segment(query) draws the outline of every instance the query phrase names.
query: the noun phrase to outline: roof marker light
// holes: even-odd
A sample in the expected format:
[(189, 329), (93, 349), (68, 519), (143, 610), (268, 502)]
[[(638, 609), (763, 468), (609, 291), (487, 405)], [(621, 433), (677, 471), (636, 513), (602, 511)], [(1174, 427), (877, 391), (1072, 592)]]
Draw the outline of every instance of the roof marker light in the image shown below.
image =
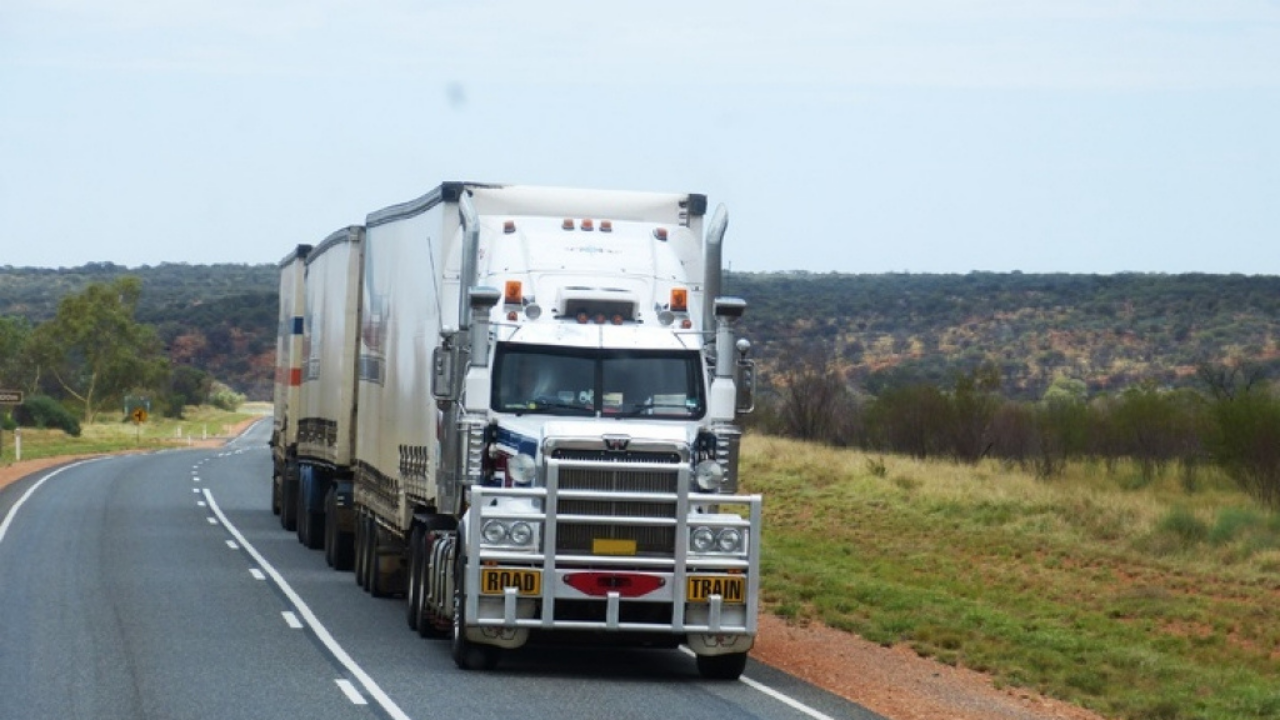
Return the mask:
[(562, 223), (562, 229), (568, 231), (574, 230), (575, 228), (573, 220), (570, 218), (565, 218)]
[(612, 232), (613, 229), (611, 220), (602, 220), (600, 224), (600, 232), (605, 233)]
[(671, 290), (670, 303), (670, 310), (674, 312), (687, 312), (688, 308), (688, 291), (684, 288), (674, 288)]
[(521, 305), (523, 300), (522, 289), (522, 283), (518, 280), (506, 280), (504, 287), (504, 303), (511, 305)]
[(514, 220), (506, 220), (504, 223), (503, 230), (505, 234), (511, 234), (515, 232), (516, 226)]
[(663, 227), (655, 228), (653, 233), (656, 239), (663, 242), (666, 242), (668, 238), (668, 233), (667, 229)]
[(581, 230), (589, 232), (594, 230), (594, 224), (593, 220), (588, 218), (581, 221), (580, 226)]

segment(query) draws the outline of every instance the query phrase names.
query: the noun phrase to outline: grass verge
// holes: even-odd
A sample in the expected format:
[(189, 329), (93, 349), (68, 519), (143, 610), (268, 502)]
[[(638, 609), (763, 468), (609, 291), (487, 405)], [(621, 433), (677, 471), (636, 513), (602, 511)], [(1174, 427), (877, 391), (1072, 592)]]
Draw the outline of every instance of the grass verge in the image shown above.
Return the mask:
[(1214, 472), (1203, 469), (1192, 483), (1178, 470), (1153, 482), (1133, 483), (1138, 468), (1080, 463), (1050, 482), (993, 462), (968, 466), (835, 449), (763, 436), (748, 436), (743, 449), (743, 487), (765, 495), (763, 582), (765, 604), (774, 613), (801, 622), (816, 620), (886, 645), (907, 644), (920, 655), (990, 673), (998, 683), (1033, 689), (1113, 717), (1156, 720), (1280, 718), (1280, 552), (1280, 518), (1260, 508)]
[[(147, 450), (186, 446), (211, 439), (224, 438), (241, 422), (268, 414), (270, 405), (264, 410), (261, 404), (247, 404), (233, 413), (211, 407), (188, 408), (182, 420), (152, 416), (144, 423), (136, 424), (131, 420), (100, 421), (83, 425), (81, 437), (72, 437), (57, 429), (21, 429), (21, 460), (77, 455), (87, 455), (134, 450)], [(0, 466), (15, 462), (15, 432), (5, 430), (0, 447)]]

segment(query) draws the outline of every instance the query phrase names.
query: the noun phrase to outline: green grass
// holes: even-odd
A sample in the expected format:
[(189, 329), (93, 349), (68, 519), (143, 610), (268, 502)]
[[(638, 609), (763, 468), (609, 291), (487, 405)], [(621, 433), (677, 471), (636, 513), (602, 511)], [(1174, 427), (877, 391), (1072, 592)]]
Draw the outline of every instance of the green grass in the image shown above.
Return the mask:
[(992, 674), (998, 684), (1025, 687), (1085, 706), (1111, 718), (1176, 719), (1280, 718), (1280, 518), (1253, 503), (1225, 479), (1203, 469), (1191, 483), (1176, 470), (1136, 485), (1136, 468), (1078, 464), (1048, 482), (993, 462), (968, 466), (838, 450), (768, 437), (749, 436), (743, 447), (743, 488), (765, 494), (762, 589), (768, 609), (795, 622), (819, 621), (886, 645), (908, 644), (917, 654)]
[[(171, 447), (182, 447), (206, 438), (225, 437), (238, 422), (270, 413), (270, 405), (245, 404), (235, 413), (208, 407), (188, 408), (184, 418), (179, 420), (152, 415), (141, 425), (119, 418), (83, 425), (81, 437), (71, 437), (60, 430), (21, 428), (22, 461), (69, 455), (88, 455), (133, 450), (147, 450)], [(5, 431), (0, 439), (0, 466), (15, 462), (15, 437), (13, 431)]]

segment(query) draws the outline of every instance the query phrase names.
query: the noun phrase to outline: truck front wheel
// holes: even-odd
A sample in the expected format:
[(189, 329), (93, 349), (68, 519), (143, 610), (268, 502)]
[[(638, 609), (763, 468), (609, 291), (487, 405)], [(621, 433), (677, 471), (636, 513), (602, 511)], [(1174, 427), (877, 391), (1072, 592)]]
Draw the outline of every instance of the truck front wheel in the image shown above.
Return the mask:
[(458, 668), (465, 670), (493, 670), (498, 664), (500, 657), (500, 649), (496, 647), (472, 642), (466, 638), (466, 619), (465, 615), (466, 597), (463, 589), (465, 585), (465, 557), (458, 551), (454, 566), (454, 575), (452, 656)]
[(737, 680), (745, 670), (748, 654), (744, 652), (710, 656), (706, 655), (697, 655), (696, 660), (699, 673), (704, 679), (713, 680)]

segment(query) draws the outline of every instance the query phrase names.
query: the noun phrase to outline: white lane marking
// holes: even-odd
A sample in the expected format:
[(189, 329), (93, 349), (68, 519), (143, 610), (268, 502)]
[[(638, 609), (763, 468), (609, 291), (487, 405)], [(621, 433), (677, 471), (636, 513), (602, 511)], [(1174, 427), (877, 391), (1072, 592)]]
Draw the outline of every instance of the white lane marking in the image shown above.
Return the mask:
[(283, 611), (282, 615), (285, 621), (291, 629), (299, 629), (303, 628), (303, 624), (293, 612), (289, 611)]
[(198, 483), (200, 482), (200, 477), (196, 476), (194, 477), (193, 478), (193, 482)]
[(212, 510), (221, 520), (223, 525), (271, 578), (290, 601), (314, 634), (325, 646), (331, 654), (361, 686), (366, 694), (372, 698), (392, 720), (411, 720), (410, 716), (405, 713), (355, 661), (333, 637), (305, 602), (283, 577), (240, 532), (228, 519), (217, 504), (209, 490), (205, 489), (204, 494)]
[[(792, 708), (816, 720), (835, 720), (835, 718), (805, 704), (767, 685), (743, 675), (738, 679), (743, 683), (752, 688), (775, 699)], [(679, 649), (686, 654), (692, 657), (697, 657), (687, 646), (681, 645)]]
[(12, 507), (10, 511), (0, 523), (0, 542), (2, 542), (12, 522), (18, 511), (35, 491), (51, 478), (64, 471), (102, 458), (93, 458), (95, 459), (83, 460), (57, 469), (45, 475), (27, 490)]
[(219, 520), (215, 517), (207, 517), (206, 519), (209, 524), (213, 525), (217, 525)]
[(334, 681), (351, 702), (356, 705), (368, 705), (367, 701), (359, 692), (352, 682), (345, 679), (338, 679)]
[(229, 548), (233, 550), (239, 549), (238, 544), (233, 540), (227, 540), (226, 543)]
[(198, 502), (197, 500), (197, 507), (201, 507), (202, 508), (207, 507), (207, 503), (203, 500), (199, 500)]
[(193, 493), (201, 493), (201, 489), (199, 488), (193, 488)]
[(256, 568), (252, 568), (248, 571), (254, 579), (259, 580), (265, 580), (266, 578), (265, 574), (260, 570)]

